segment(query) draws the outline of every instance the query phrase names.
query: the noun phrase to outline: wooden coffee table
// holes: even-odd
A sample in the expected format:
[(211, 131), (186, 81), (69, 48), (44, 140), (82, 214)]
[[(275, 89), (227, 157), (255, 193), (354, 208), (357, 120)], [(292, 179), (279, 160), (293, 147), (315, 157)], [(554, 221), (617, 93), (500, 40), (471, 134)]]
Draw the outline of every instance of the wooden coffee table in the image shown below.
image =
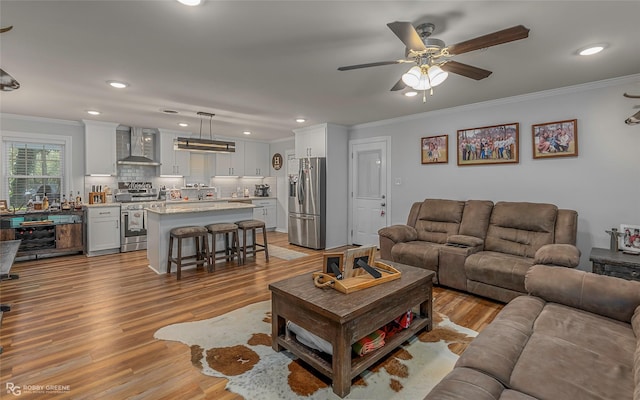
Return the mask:
[[(430, 331), (432, 327), (432, 279), (435, 272), (388, 261), (383, 261), (401, 271), (401, 278), (349, 294), (344, 294), (330, 288), (322, 289), (315, 287), (311, 274), (305, 274), (271, 284), (269, 288), (272, 292), (272, 347), (277, 352), (287, 349), (318, 371), (333, 381), (333, 390), (338, 396), (343, 397), (350, 393), (351, 380), (412, 336), (423, 329)], [(384, 347), (366, 355), (352, 359), (352, 344), (416, 306), (418, 307), (418, 315), (409, 328), (398, 333), (386, 342)], [(333, 347), (333, 355), (330, 362), (286, 334), (286, 323), (287, 319), (331, 343)]]

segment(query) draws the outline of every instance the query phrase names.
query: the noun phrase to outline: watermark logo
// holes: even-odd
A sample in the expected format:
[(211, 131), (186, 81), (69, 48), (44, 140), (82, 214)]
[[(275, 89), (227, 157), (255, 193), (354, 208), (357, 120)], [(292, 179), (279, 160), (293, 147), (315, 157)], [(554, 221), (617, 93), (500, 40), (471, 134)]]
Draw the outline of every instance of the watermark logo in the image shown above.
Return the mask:
[(19, 396), (23, 394), (60, 394), (67, 393), (71, 391), (70, 385), (17, 385), (12, 382), (6, 382), (5, 387), (6, 393), (15, 396)]

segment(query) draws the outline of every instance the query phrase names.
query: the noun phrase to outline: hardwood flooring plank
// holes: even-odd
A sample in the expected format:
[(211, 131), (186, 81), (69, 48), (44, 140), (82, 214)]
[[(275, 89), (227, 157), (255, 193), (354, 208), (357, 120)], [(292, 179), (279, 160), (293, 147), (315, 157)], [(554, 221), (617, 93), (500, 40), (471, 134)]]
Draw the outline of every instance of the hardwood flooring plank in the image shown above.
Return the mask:
[[(321, 270), (322, 252), (289, 245), (286, 234), (270, 232), (268, 240), (271, 244), (305, 253), (305, 257), (289, 261), (273, 257), (267, 263), (263, 253), (249, 259), (246, 265), (238, 266), (234, 262), (218, 263), (214, 273), (194, 269), (183, 271), (183, 280), (177, 281), (175, 275), (157, 274), (148, 267), (145, 251), (116, 254), (89, 258), (79, 255), (16, 262), (11, 269), (20, 279), (1, 282), (0, 301), (11, 305), (11, 311), (4, 314), (0, 335), (0, 343), (4, 348), (0, 358), (0, 384), (11, 382), (17, 385), (55, 384), (71, 386), (71, 391), (55, 398), (92, 399), (201, 399), (236, 400), (242, 398), (225, 390), (226, 380), (203, 375), (191, 362), (190, 349), (184, 344), (153, 339), (155, 331), (170, 324), (212, 318), (249, 304), (270, 299), (269, 284), (289, 277)], [(448, 315), (452, 321), (478, 331), (488, 324), (502, 308), (501, 304), (453, 290), (437, 287), (434, 291), (434, 310)]]

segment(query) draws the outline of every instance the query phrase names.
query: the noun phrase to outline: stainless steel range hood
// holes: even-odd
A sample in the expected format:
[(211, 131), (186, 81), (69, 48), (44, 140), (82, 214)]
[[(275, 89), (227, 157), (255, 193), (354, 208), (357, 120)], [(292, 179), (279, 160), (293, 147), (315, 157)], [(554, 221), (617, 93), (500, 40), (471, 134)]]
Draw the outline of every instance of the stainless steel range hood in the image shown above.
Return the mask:
[(183, 150), (199, 152), (230, 153), (235, 152), (235, 142), (194, 138), (178, 137), (174, 143), (174, 150)]
[(130, 143), (129, 147), (130, 151), (130, 155), (123, 159), (117, 161), (118, 165), (156, 166), (158, 166), (162, 164), (146, 156), (145, 149), (149, 149), (152, 155), (154, 150), (155, 134), (152, 132), (145, 132), (145, 129), (132, 127), (130, 133)]

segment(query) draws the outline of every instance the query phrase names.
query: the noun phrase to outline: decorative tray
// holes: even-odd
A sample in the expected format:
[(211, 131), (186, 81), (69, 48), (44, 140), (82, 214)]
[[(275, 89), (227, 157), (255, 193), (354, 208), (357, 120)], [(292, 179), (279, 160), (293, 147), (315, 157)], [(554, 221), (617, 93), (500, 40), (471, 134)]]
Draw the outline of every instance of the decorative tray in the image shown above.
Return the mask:
[(381, 278), (375, 278), (364, 271), (357, 275), (339, 280), (334, 274), (322, 272), (314, 272), (313, 275), (314, 282), (317, 287), (331, 287), (343, 293), (347, 294), (374, 286), (397, 279), (401, 278), (401, 272), (393, 267), (380, 261), (375, 261), (373, 265), (374, 269), (381, 273)]

